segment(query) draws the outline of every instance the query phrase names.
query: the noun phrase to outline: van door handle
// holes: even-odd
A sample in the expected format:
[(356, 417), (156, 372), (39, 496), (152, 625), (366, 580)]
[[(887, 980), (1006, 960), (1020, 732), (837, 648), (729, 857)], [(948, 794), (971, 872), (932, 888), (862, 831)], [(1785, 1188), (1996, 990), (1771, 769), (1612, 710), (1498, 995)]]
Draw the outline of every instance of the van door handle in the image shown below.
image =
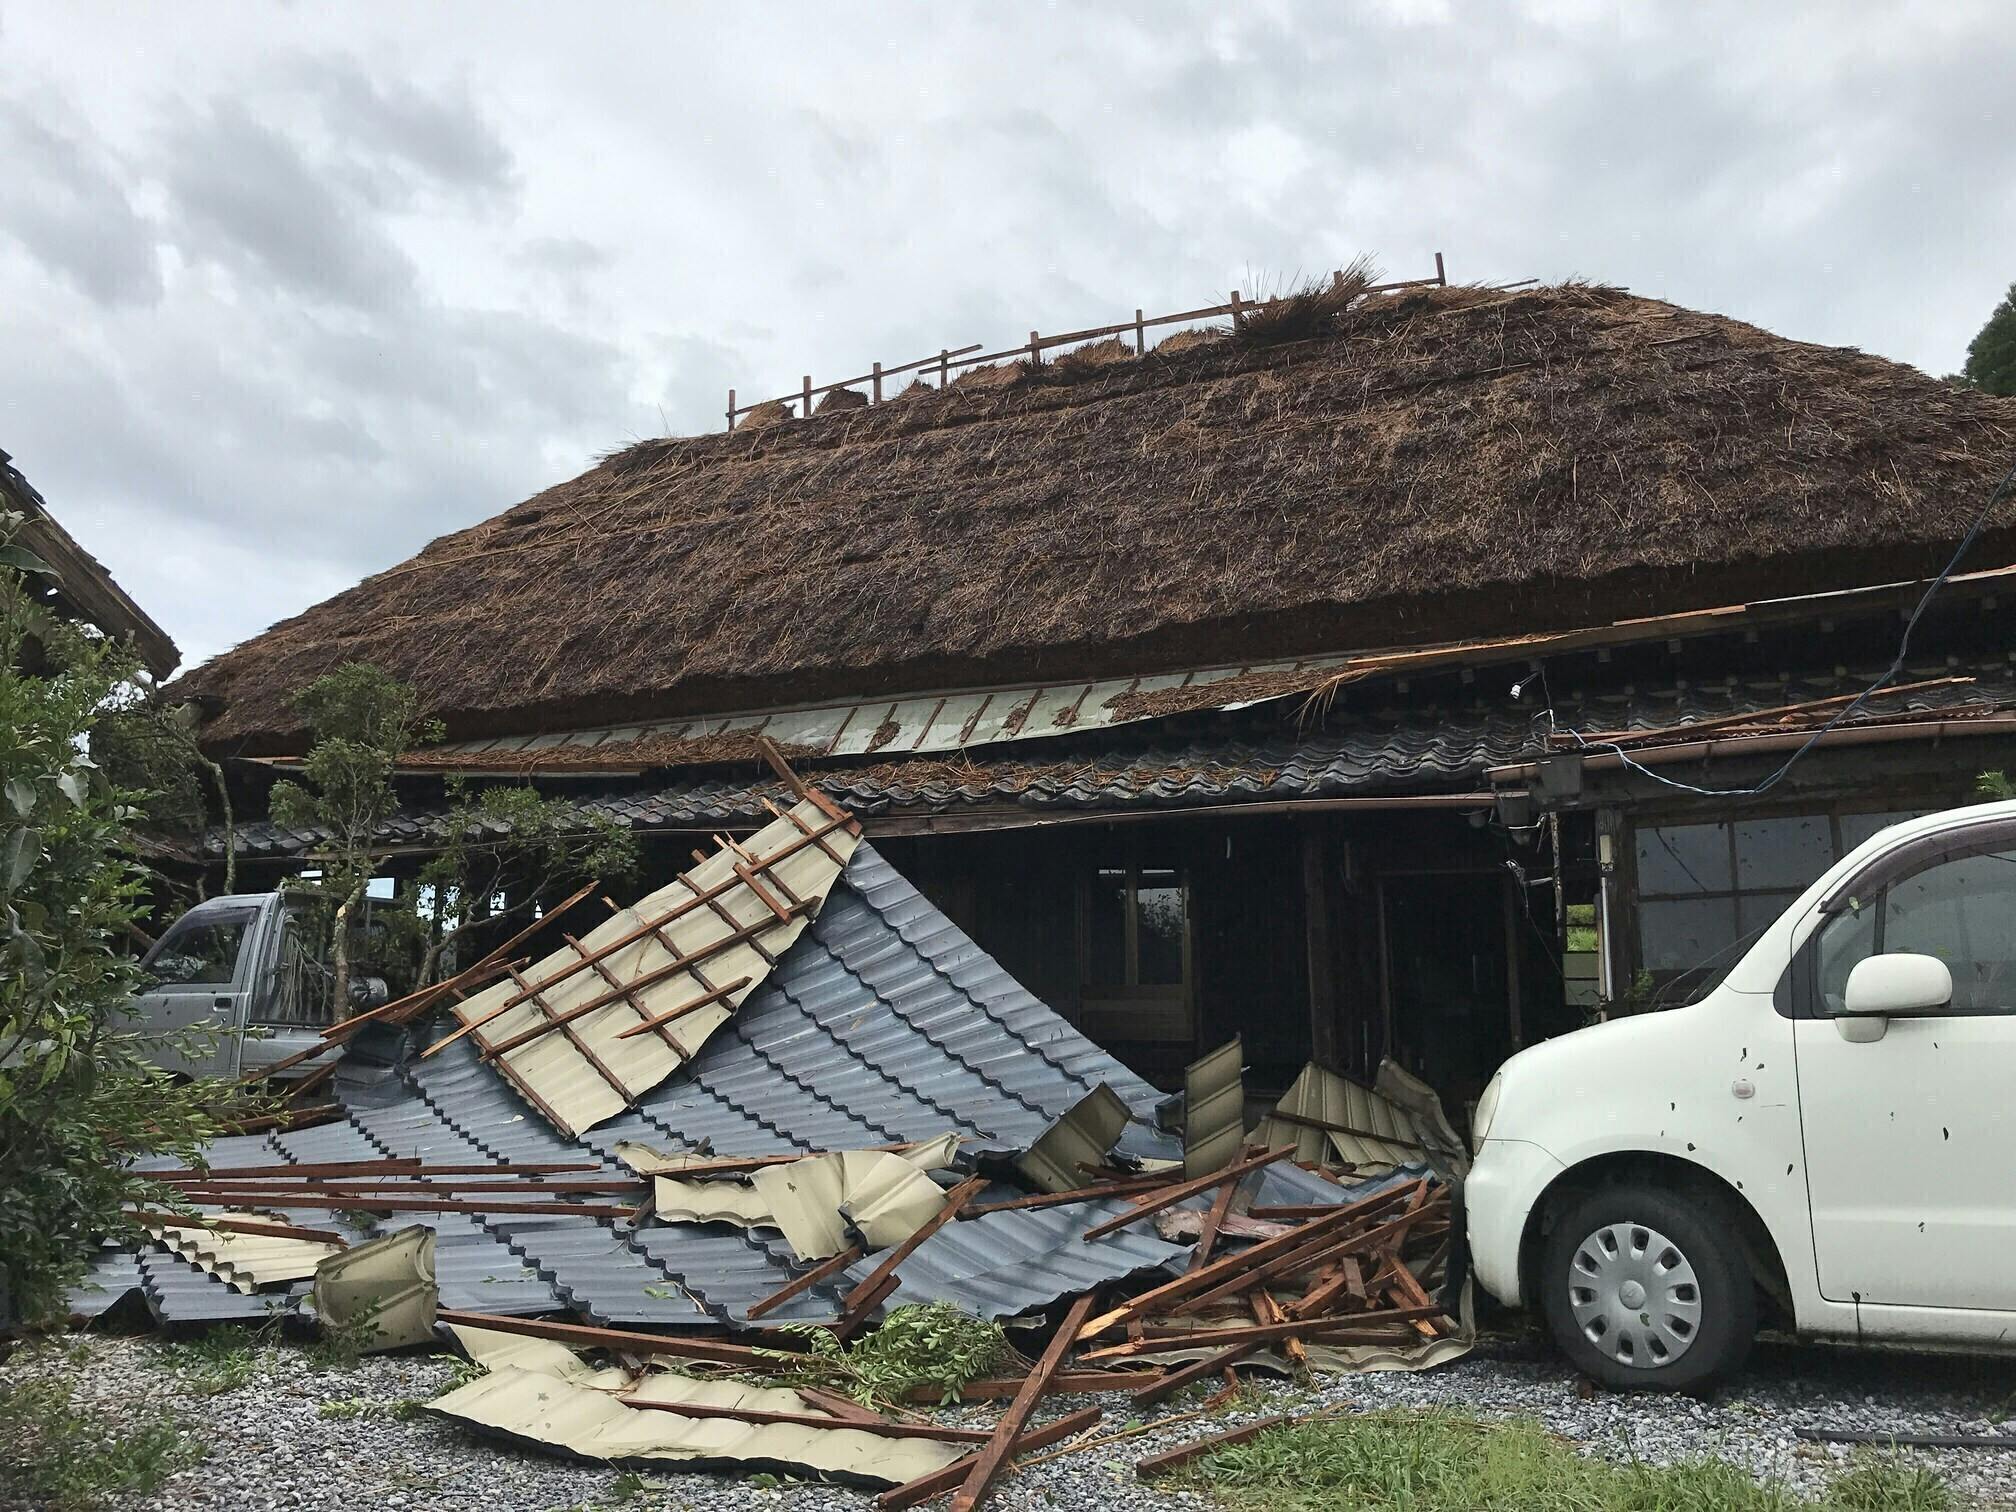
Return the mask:
[(232, 1005), (232, 999), (227, 996), (218, 996), (213, 999), (213, 1007), (219, 1009), (229, 1009)]

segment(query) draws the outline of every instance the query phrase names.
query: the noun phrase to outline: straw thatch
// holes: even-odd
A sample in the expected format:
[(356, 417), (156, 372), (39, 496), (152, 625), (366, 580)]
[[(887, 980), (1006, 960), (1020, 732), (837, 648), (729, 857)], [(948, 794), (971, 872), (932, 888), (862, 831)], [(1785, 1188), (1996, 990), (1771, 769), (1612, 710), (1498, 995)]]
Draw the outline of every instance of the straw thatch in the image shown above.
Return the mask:
[[(457, 736), (564, 728), (654, 716), (1007, 681), (1097, 675), (1611, 621), (1619, 617), (1899, 578), (1938, 565), (2016, 449), (2016, 401), (1988, 398), (1856, 351), (1789, 343), (1753, 327), (1597, 287), (1504, 291), (1454, 289), (1361, 299), (1318, 339), (1281, 345), (1225, 340), (1112, 364), (1015, 364), (886, 406), (638, 446), (275, 627), (191, 674), (189, 686), (223, 701), (206, 737), (225, 749), (283, 750), (300, 742), (287, 695), (343, 660), (370, 660), (411, 681)], [(1970, 565), (2016, 557), (2016, 503), (2008, 504)]]

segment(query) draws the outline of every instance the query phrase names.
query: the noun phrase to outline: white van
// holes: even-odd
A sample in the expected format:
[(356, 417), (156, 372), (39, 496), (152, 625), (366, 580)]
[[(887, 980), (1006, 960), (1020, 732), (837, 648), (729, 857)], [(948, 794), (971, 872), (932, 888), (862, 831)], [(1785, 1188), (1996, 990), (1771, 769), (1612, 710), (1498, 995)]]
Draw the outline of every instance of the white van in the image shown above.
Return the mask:
[(1587, 1374), (1612, 1388), (1696, 1389), (1741, 1365), (1767, 1301), (1803, 1336), (1929, 1346), (2016, 1350), (2016, 801), (1935, 813), (1883, 830), (1835, 865), (1766, 930), (1713, 991), (1693, 1005), (1588, 1027), (1514, 1055), (1482, 1094), (1472, 1123), (1477, 1155), (1462, 1195), (1475, 1276), (1501, 1302), (1538, 1306), (1561, 1349)]

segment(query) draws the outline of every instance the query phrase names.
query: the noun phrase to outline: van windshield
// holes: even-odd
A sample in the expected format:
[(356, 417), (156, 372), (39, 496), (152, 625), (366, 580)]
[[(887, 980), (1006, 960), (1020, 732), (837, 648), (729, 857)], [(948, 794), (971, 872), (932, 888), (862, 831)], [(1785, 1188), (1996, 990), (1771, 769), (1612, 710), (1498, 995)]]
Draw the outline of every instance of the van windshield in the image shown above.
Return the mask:
[(178, 921), (148, 956), (144, 966), (156, 986), (227, 986), (233, 981), (246, 935), (254, 915), (249, 912), (216, 913)]

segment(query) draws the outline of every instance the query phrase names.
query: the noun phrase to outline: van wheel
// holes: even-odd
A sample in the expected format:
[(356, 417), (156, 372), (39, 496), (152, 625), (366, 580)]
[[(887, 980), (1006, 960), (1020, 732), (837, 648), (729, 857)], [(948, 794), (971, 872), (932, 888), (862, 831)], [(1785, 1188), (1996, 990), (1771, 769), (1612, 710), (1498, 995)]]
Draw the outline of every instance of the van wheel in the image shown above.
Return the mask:
[(1719, 1202), (1666, 1188), (1634, 1184), (1604, 1187), (1575, 1201), (1558, 1216), (1543, 1251), (1539, 1288), (1543, 1310), (1558, 1345), (1579, 1370), (1609, 1389), (1683, 1392), (1702, 1389), (1741, 1368), (1758, 1325), (1756, 1284), (1735, 1236), (1733, 1223)]

